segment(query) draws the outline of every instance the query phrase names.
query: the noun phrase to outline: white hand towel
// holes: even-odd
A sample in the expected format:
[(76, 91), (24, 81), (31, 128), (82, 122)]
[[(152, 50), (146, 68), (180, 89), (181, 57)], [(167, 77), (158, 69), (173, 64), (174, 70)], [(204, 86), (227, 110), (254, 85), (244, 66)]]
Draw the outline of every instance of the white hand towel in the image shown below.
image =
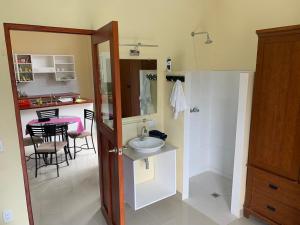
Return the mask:
[(183, 89), (182, 84), (180, 80), (177, 80), (173, 87), (170, 99), (170, 103), (173, 108), (174, 115), (174, 119), (177, 119), (180, 112), (181, 112), (185, 111), (186, 107), (186, 102)]

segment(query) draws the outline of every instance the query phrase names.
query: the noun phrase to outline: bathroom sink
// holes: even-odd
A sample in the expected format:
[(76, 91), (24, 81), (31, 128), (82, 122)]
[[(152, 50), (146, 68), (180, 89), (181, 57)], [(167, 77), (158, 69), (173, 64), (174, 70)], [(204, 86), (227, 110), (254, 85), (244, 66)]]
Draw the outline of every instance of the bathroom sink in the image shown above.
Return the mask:
[(151, 153), (152, 153), (160, 150), (165, 144), (166, 143), (162, 140), (157, 138), (151, 137), (144, 137), (142, 140), (140, 137), (136, 137), (138, 138), (131, 139), (128, 143), (129, 146), (136, 151), (140, 153), (146, 153), (144, 154)]

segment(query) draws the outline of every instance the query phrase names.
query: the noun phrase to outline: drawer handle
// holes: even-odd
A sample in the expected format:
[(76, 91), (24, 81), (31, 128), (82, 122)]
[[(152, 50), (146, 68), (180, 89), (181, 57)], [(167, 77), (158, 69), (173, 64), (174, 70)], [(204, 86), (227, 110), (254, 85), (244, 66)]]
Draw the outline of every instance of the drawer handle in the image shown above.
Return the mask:
[(273, 212), (277, 211), (275, 210), (277, 209), (269, 205), (267, 205), (267, 209)]
[(277, 190), (278, 188), (279, 187), (273, 184), (269, 184), (269, 187), (274, 190)]

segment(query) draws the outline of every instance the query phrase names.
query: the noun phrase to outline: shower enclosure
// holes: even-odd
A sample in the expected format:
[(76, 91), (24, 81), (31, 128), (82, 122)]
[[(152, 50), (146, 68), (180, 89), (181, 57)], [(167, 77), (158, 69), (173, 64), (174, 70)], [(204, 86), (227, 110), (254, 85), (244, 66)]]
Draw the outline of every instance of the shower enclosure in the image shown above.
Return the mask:
[[(186, 73), (185, 91), (188, 104), (191, 109), (185, 113), (185, 121), (184, 158), (183, 199), (190, 199), (194, 197), (201, 188), (206, 189), (207, 199), (214, 198), (223, 197), (225, 202), (223, 208), (228, 210), (228, 215), (226, 219), (220, 217), (220, 220), (231, 220), (230, 212), (236, 216), (240, 216), (240, 209), (242, 209), (243, 199), (243, 184), (242, 180), (245, 179), (246, 169), (247, 139), (249, 130), (253, 74), (249, 72), (233, 71), (199, 71)], [(203, 210), (209, 210), (209, 205), (203, 205)], [(208, 183), (216, 186), (210, 187), (204, 187)], [(217, 203), (219, 208), (222, 202)]]

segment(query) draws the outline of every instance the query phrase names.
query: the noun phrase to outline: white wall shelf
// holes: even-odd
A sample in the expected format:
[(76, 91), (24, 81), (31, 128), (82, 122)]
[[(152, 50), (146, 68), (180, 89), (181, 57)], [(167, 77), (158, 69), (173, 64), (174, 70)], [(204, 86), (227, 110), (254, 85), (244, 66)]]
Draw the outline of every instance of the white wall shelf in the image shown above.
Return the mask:
[[(125, 201), (135, 210), (137, 210), (152, 204), (166, 198), (176, 194), (176, 148), (169, 145), (166, 145), (159, 151), (149, 155), (137, 153), (133, 149), (128, 149), (124, 151), (124, 165), (125, 197)], [(144, 182), (138, 183), (137, 176), (139, 165), (143, 162), (146, 157), (152, 162), (149, 167), (153, 166), (155, 168), (149, 168), (154, 170), (154, 175), (153, 179), (148, 180)]]
[(76, 78), (75, 67), (75, 63), (74, 56), (70, 55), (56, 55), (55, 57), (54, 55), (55, 71), (56, 71), (55, 76), (57, 81), (66, 81), (75, 80)]
[(32, 66), (31, 55), (29, 54), (17, 54), (13, 56), (14, 61), (14, 65), (16, 81), (20, 83), (33, 82), (34, 80), (34, 78)]
[(16, 77), (17, 82), (34, 82), (34, 74), (49, 75), (55, 75), (56, 81), (70, 81), (76, 79), (75, 62), (73, 55), (48, 55), (26, 54), (14, 54), (15, 71)]

